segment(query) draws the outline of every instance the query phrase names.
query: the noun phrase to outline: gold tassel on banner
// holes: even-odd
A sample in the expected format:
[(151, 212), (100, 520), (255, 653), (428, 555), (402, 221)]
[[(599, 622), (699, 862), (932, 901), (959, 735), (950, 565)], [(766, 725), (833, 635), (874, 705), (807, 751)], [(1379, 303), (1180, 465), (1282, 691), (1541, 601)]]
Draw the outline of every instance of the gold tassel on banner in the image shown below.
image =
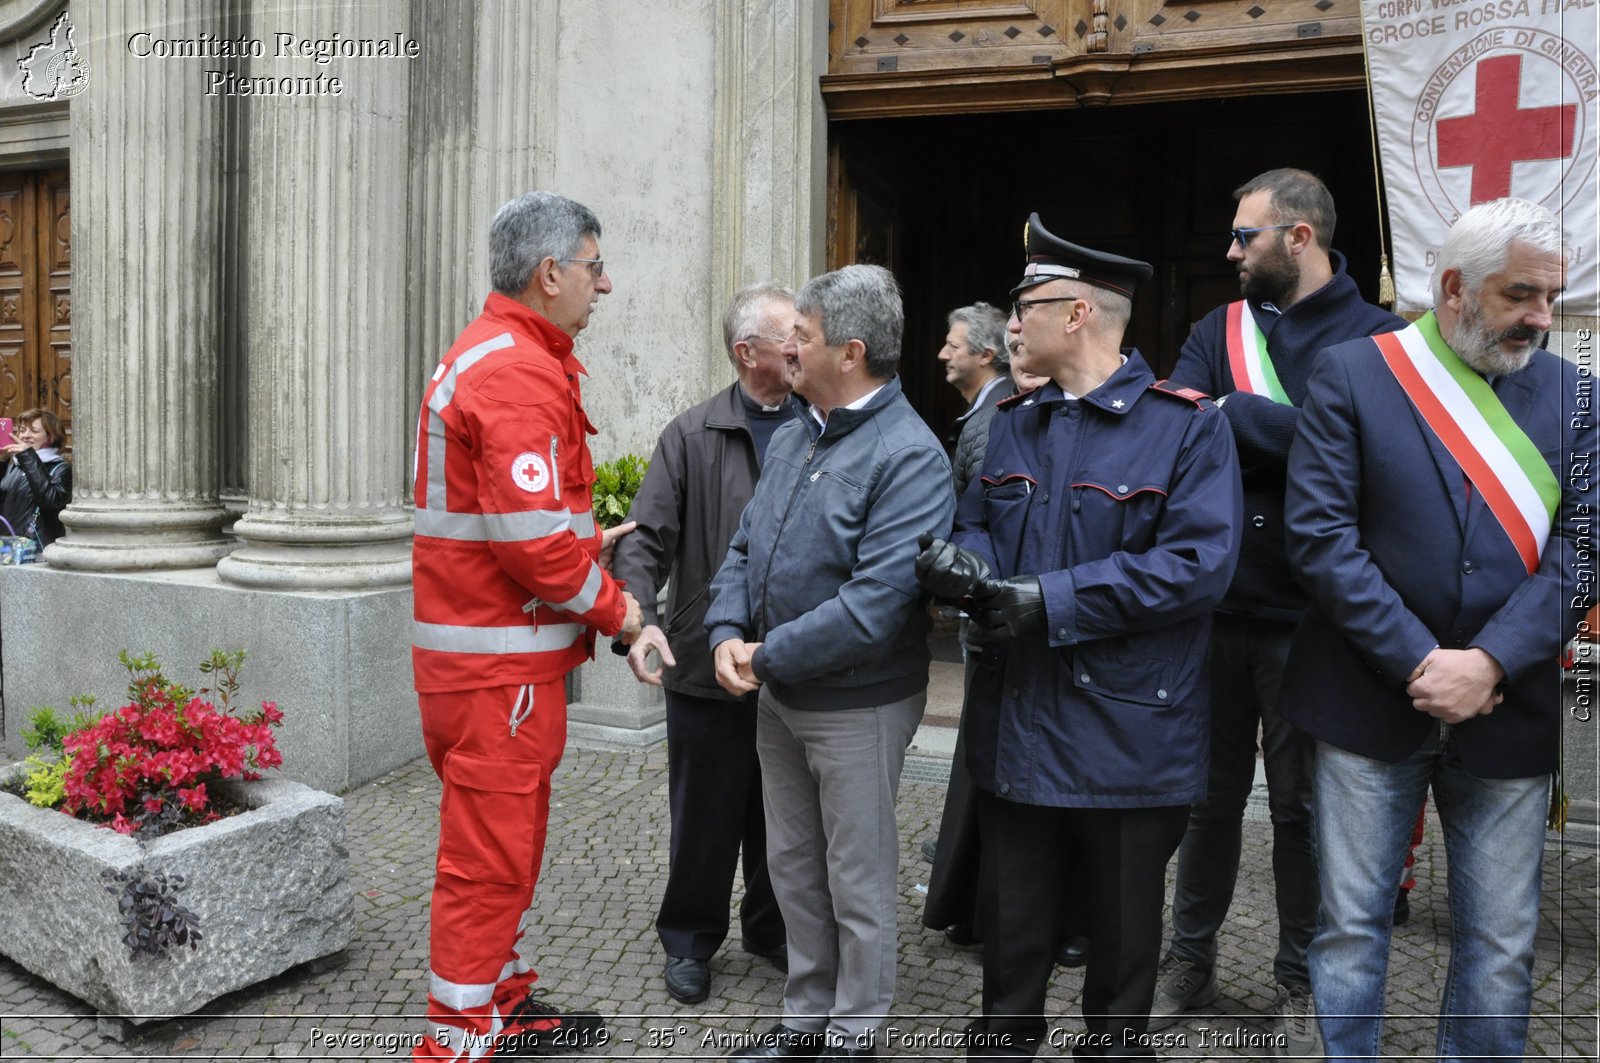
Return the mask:
[(1564, 788), (1563, 773), (1559, 765), (1552, 779), (1551, 801), (1547, 825), (1550, 829), (1564, 833), (1567, 822), (1569, 806), (1569, 798)]
[(1395, 287), (1388, 263), (1388, 255), (1384, 252), (1385, 242), (1385, 209), (1375, 114), (1375, 105), (1365, 22), (1364, 5), (1357, 5), (1360, 13), (1366, 87), (1367, 91), (1375, 189), (1375, 197), (1378, 209), (1380, 264), (1378, 303), (1392, 310), (1396, 301)]

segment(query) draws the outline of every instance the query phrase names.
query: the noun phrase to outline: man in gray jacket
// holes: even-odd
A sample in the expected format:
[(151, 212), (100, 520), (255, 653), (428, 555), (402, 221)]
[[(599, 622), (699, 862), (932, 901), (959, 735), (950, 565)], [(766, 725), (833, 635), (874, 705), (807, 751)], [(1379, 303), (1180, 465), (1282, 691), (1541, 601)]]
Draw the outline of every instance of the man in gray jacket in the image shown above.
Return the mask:
[(1006, 342), (1007, 315), (989, 303), (980, 302), (951, 311), (947, 318), (948, 332), (937, 359), (945, 366), (946, 380), (960, 392), (968, 407), (957, 420), (957, 440), (952, 464), (955, 495), (959, 499), (981, 464), (996, 403), (1017, 393), (1009, 372), (1009, 355)]
[(896, 375), (904, 317), (897, 283), (882, 267), (855, 265), (814, 278), (796, 296), (796, 330), (784, 348), (792, 385), (810, 408), (774, 435), (757, 489), (712, 586), (713, 598), (706, 620), (719, 683), (739, 696), (759, 689), (756, 742), (765, 790), (769, 869), (787, 929), (790, 970), (781, 1022), (732, 1053), (746, 1059), (875, 1057), (875, 1035), (892, 1006), (895, 982), (898, 848), (895, 799), (904, 754), (924, 711), (929, 670), (929, 616), (913, 570), (919, 534), (943, 535), (953, 516), (949, 466), (940, 443), (907, 402)]
[[(795, 414), (781, 348), (794, 329), (793, 291), (771, 283), (748, 286), (734, 295), (723, 318), (724, 343), (738, 381), (677, 416), (662, 433), (629, 516), (639, 527), (619, 543), (612, 570), (639, 599), (644, 628), (631, 649), (614, 643), (640, 682), (665, 687), (671, 833), (669, 872), (655, 926), (666, 956), (664, 979), (668, 995), (684, 1004), (700, 1003), (710, 995), (710, 959), (727, 936), (733, 876), (742, 850), (745, 890), (740, 909), (743, 948), (787, 968), (784, 926), (767, 870), (760, 772), (755, 750), (755, 695), (732, 696), (718, 685), (703, 634), (709, 583), (738, 527), (740, 514), (753, 493), (772, 433)], [(658, 591), (672, 576), (665, 621), (656, 613)]]

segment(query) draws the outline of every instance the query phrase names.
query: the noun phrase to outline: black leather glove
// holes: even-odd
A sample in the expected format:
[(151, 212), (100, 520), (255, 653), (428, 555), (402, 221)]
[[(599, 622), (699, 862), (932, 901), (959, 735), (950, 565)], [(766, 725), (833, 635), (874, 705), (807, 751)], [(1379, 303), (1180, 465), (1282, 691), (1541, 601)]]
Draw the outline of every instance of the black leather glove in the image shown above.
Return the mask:
[(972, 593), (974, 607), (968, 610), (972, 625), (968, 636), (981, 645), (991, 645), (1008, 641), (1043, 627), (1046, 620), (1046, 609), (1040, 579), (1036, 576), (1020, 576), (997, 580), (984, 580)]
[(956, 602), (969, 594), (990, 575), (990, 568), (979, 555), (940, 538), (925, 533), (917, 540), (921, 551), (915, 562), (915, 574), (920, 586), (937, 598)]

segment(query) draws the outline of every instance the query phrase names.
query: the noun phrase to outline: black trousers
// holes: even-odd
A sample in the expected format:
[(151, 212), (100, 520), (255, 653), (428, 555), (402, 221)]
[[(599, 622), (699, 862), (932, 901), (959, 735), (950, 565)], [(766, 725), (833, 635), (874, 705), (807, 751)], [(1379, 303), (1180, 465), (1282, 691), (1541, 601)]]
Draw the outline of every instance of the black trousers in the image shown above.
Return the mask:
[(975, 789), (966, 764), (965, 733), (974, 664), (969, 660), (965, 670), (965, 697), (929, 882), (923, 917), (923, 924), (938, 931), (957, 924), (982, 937), (983, 933), (978, 895), (981, 851)]
[(736, 703), (666, 691), (666, 705), (671, 831), (669, 874), (655, 927), (667, 955), (710, 960), (728, 934), (733, 879), (742, 848), (745, 892), (740, 905), (742, 936), (762, 952), (786, 943), (785, 929), (767, 869), (761, 778), (755, 745), (755, 695)]
[[(973, 785), (966, 758), (965, 737), (975, 664), (970, 658), (965, 669), (963, 706), (922, 919), (923, 925), (938, 930), (959, 925), (981, 940), (986, 935), (982, 916), (986, 906), (979, 897), (982, 845), (977, 803), (978, 789)], [(1081, 873), (1074, 872), (1062, 896), (1064, 922), (1061, 928), (1062, 938), (1088, 937), (1085, 894)]]
[(968, 1055), (983, 1057), (1033, 1056), (1048, 1029), (1043, 1009), (1058, 942), (1063, 935), (1063, 893), (1075, 877), (1083, 883), (1089, 954), (1081, 1000), (1085, 1031), (1068, 1033), (1075, 1056), (1120, 1059), (1155, 1059), (1157, 1054), (1140, 1041), (1146, 1033), (1162, 944), (1165, 867), (1185, 833), (1188, 806), (1125, 809), (1057, 808), (1018, 804), (978, 790), (978, 808), (982, 838), (986, 938), (984, 954), (983, 1018), (976, 1028), (990, 1036), (985, 1047), (975, 1047)]

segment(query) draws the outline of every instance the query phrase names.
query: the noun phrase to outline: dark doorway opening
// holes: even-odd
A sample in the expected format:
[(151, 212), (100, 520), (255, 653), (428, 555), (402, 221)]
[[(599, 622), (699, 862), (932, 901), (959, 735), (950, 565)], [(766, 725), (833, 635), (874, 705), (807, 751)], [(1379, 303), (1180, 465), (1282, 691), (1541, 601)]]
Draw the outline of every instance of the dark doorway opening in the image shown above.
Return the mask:
[(1376, 298), (1379, 263), (1378, 209), (1365, 97), (1361, 92), (1328, 92), (1102, 108), (835, 122), (830, 129), (829, 266), (867, 260), (892, 267), (905, 289), (907, 319), (901, 372), (908, 397), (943, 439), (963, 405), (936, 360), (949, 310), (981, 299), (1004, 307), (1022, 266), (1021, 239), (1028, 213), (1038, 211), (1047, 229), (1068, 240), (1153, 262), (1156, 278), (1138, 292), (1128, 338), (1163, 376), (1170, 370), (1192, 323), (1216, 306), (1239, 296), (1233, 269), (1225, 258), (1234, 206), (1231, 190), (1259, 172), (1282, 165), (1309, 169), (1327, 182), (1339, 210), (1333, 247), (1346, 255), (1350, 272), (1368, 300)]

